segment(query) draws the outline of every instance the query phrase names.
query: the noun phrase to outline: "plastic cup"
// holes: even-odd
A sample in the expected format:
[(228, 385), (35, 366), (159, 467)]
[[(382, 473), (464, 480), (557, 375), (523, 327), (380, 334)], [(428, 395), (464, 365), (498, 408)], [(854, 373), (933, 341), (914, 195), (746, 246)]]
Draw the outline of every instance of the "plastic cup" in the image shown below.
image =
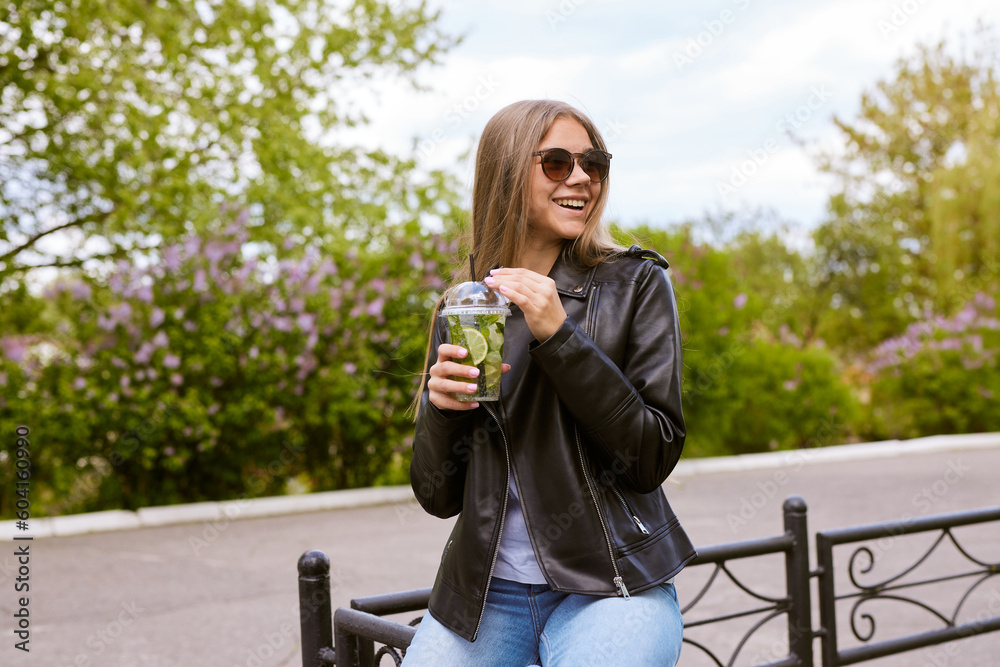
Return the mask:
[[(465, 282), (451, 290), (445, 300), (445, 305), (439, 314), (447, 320), (449, 342), (467, 349), (467, 356), (453, 359), (460, 364), (478, 367), (480, 373), (475, 379), (478, 388), (474, 394), (459, 392), (453, 396), (461, 402), (499, 401), (505, 320), (510, 313), (508, 299), (480, 282)], [(456, 380), (469, 383), (473, 380), (465, 377), (452, 377)]]

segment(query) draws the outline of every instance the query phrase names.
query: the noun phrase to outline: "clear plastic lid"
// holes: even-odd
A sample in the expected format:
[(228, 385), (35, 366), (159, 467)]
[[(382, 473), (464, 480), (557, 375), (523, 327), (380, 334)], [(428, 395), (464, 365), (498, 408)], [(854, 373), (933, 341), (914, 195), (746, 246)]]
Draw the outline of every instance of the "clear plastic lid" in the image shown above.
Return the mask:
[(482, 283), (469, 281), (459, 284), (447, 293), (441, 315), (462, 313), (469, 314), (499, 314), (510, 315), (509, 305), (510, 301), (506, 297)]

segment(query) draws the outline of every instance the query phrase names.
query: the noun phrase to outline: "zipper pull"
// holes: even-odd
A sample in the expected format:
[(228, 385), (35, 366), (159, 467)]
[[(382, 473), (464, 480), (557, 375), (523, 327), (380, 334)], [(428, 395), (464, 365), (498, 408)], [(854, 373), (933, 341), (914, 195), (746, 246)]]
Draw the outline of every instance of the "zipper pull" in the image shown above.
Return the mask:
[(632, 517), (637, 526), (644, 535), (650, 535), (647, 529), (641, 521), (637, 516), (633, 515)]
[(621, 576), (615, 576), (613, 581), (621, 596), (626, 599), (631, 598), (628, 591)]

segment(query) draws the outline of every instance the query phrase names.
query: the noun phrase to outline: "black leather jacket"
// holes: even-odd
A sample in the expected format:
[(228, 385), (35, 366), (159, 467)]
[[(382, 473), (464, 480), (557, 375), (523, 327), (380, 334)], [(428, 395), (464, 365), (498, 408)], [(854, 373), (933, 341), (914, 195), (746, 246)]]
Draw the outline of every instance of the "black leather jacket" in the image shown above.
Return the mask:
[[(560, 258), (550, 272), (568, 316), (559, 330), (542, 344), (534, 340), (519, 309), (513, 308), (505, 330), (504, 359), (512, 368), (503, 378), (500, 399), (468, 412), (442, 411), (429, 403), (426, 389), (421, 399), (410, 471), (415, 496), (427, 512), (442, 518), (460, 514), (444, 550), (428, 609), (438, 621), (469, 641), (475, 641), (504, 523), (508, 496), (508, 473), (514, 476), (532, 544), (541, 569), (550, 586), (557, 591), (605, 596), (627, 595), (659, 585), (674, 576), (697, 554), (669, 505), (661, 486), (680, 458), (685, 432), (681, 403), (681, 340), (675, 299), (662, 256), (635, 247), (582, 272)], [(445, 321), (439, 317), (432, 340), (431, 359), (446, 335)]]

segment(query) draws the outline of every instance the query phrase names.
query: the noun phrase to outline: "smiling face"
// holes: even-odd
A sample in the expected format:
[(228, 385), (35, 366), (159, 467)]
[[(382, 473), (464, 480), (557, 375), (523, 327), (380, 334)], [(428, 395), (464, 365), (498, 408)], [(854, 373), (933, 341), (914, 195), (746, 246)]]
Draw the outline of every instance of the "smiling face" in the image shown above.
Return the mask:
[[(540, 156), (534, 156), (530, 181), (528, 216), (530, 243), (542, 246), (554, 245), (561, 246), (564, 241), (578, 238), (582, 232), (603, 186), (600, 182), (592, 183), (589, 177), (577, 163), (568, 178), (562, 181), (554, 181), (547, 177), (542, 170)], [(552, 148), (562, 148), (574, 153), (584, 153), (594, 148), (587, 132), (583, 125), (572, 117), (558, 117), (536, 149), (540, 151)]]

